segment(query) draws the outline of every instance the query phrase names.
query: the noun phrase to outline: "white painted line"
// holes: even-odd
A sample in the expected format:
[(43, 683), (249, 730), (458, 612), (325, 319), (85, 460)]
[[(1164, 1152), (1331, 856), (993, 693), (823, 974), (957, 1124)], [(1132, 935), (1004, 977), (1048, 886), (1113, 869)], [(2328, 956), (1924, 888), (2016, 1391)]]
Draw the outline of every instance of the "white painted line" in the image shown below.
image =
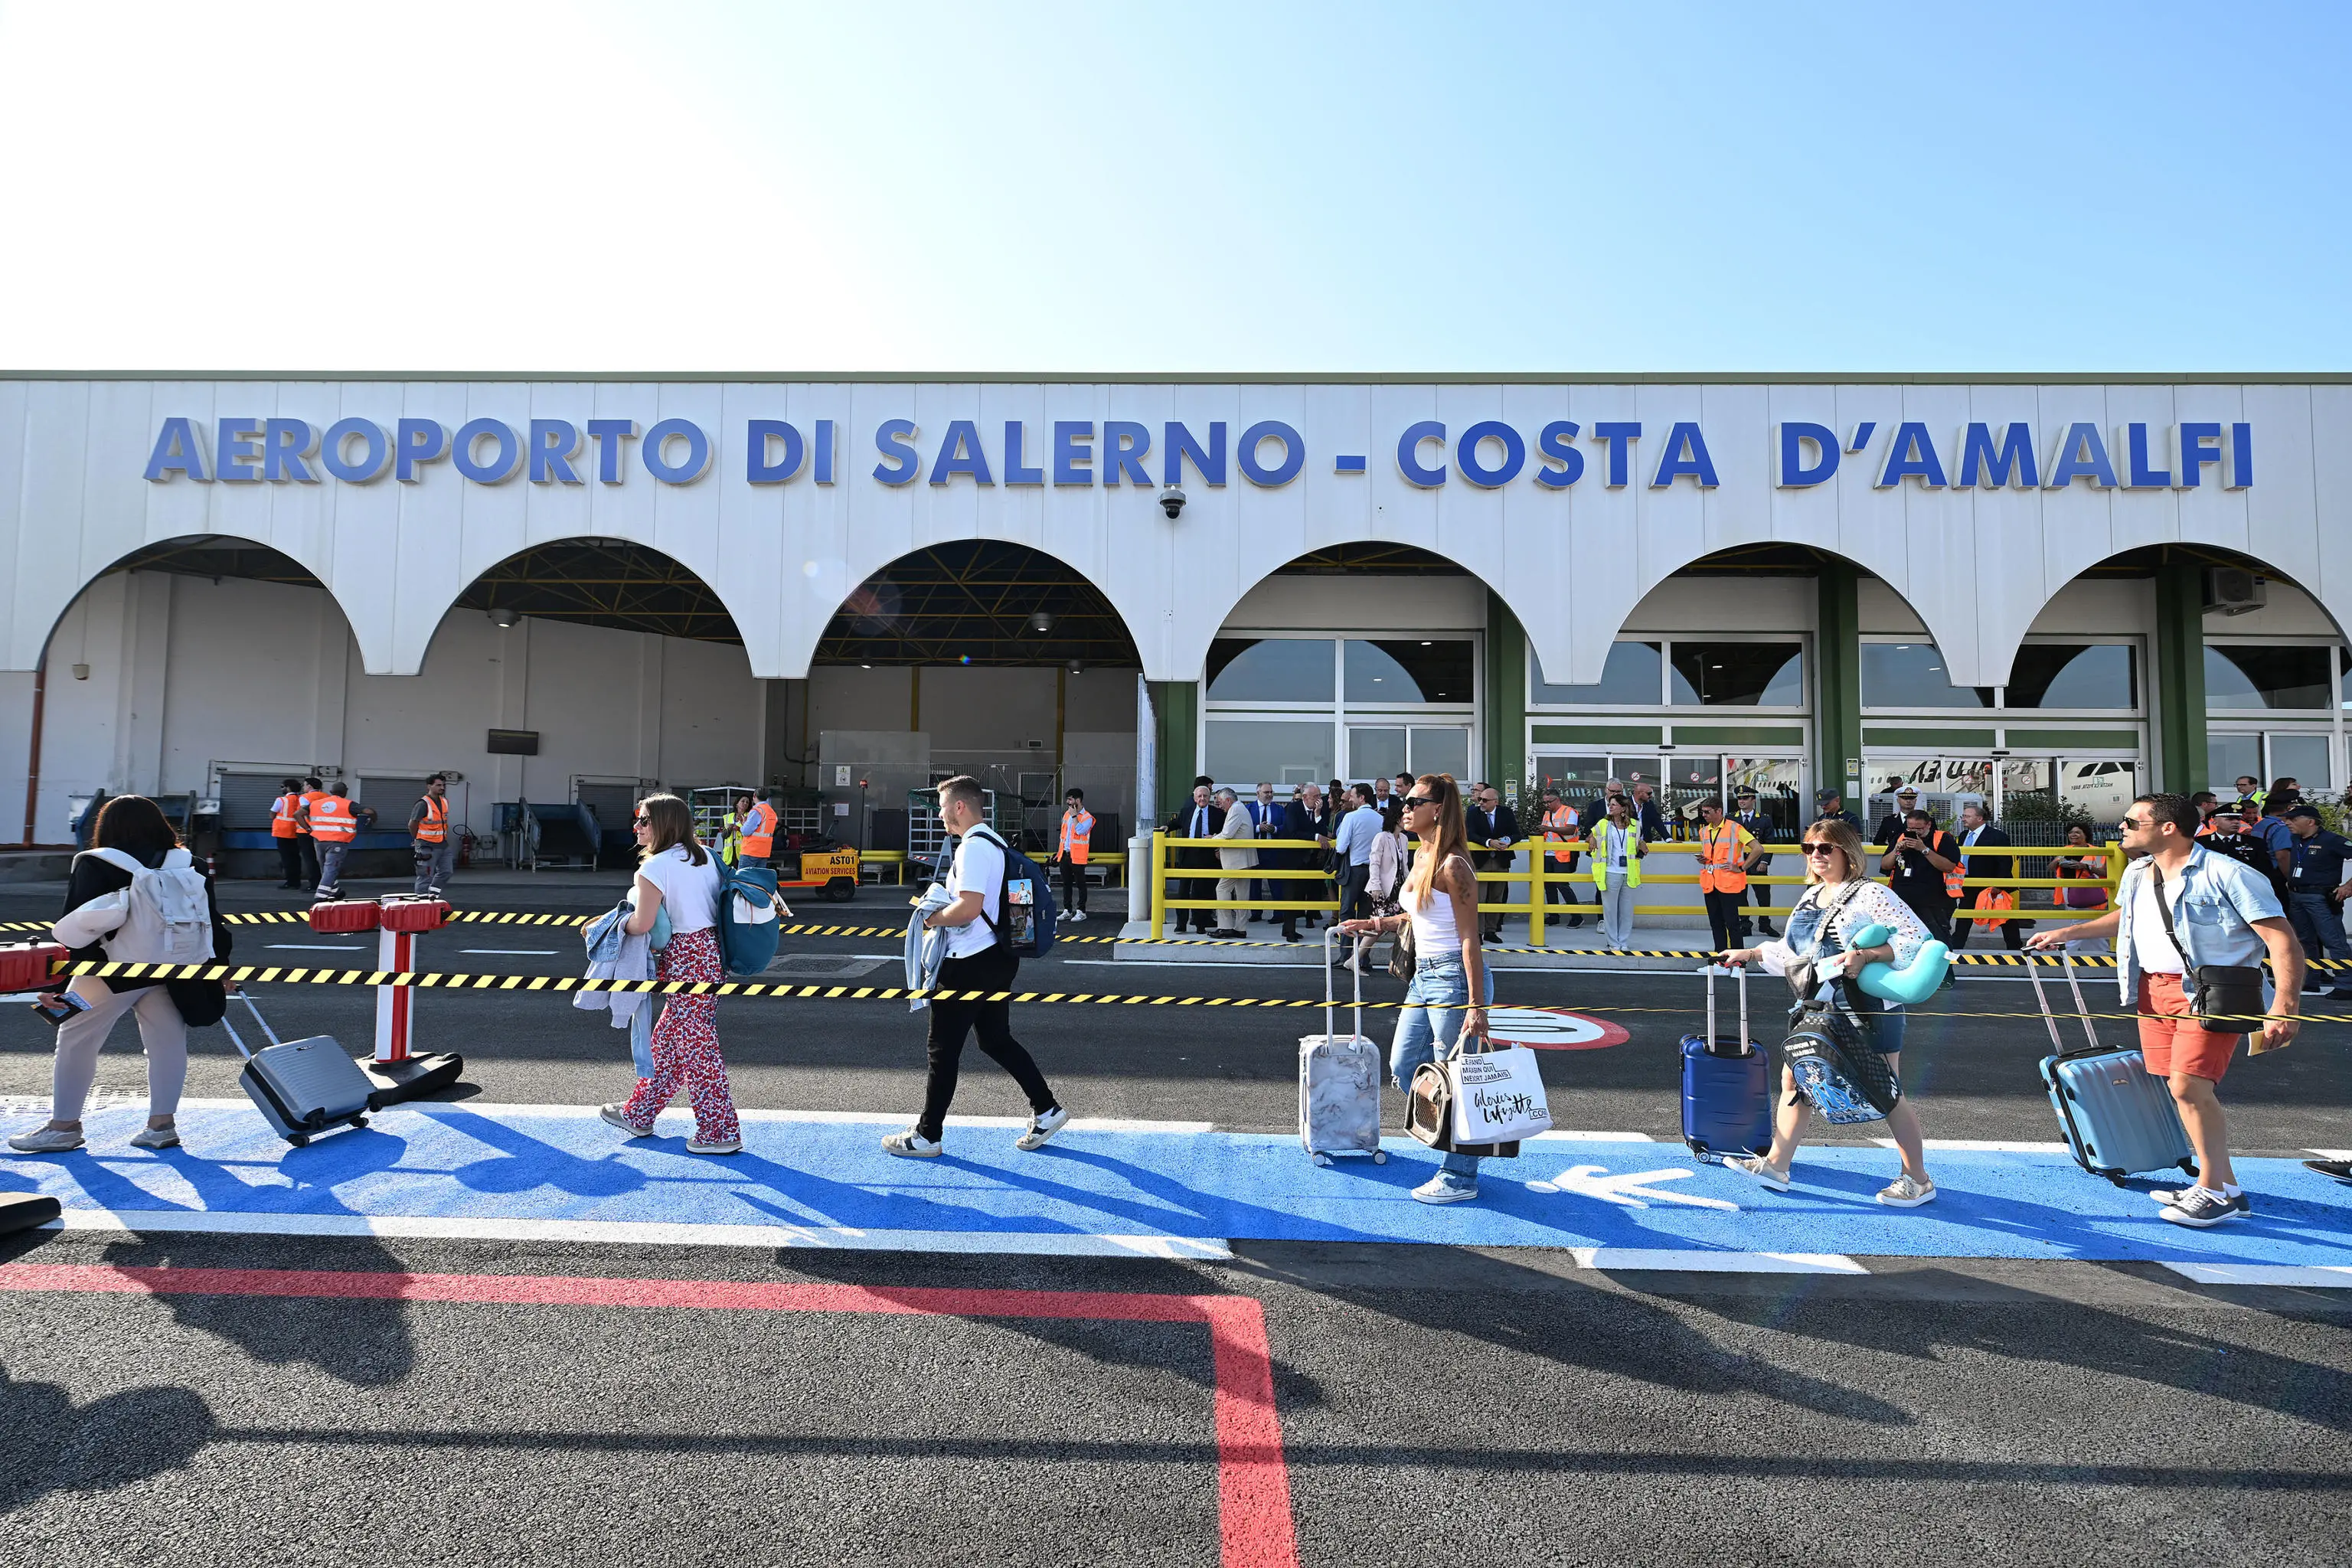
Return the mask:
[[(1927, 1149), (1952, 1152), (1979, 1152), (2070, 1155), (2069, 1147), (2062, 1142), (1982, 1140), (1931, 1140), (1924, 1141)], [(1895, 1141), (1886, 1138), (1874, 1138), (1868, 1141), (1879, 1148), (1892, 1149), (1897, 1147)]]
[[(1191, 969), (1250, 970), (1318, 970), (1327, 966), (1318, 963), (1258, 962), (1202, 962), (1194, 961), (1069, 959), (1062, 962), (1070, 966), (1103, 966), (1129, 970), (1139, 967), (1160, 967)], [(1343, 1001), (1336, 1005), (1343, 1007), (1349, 1005)]]
[(950, 1232), (909, 1230), (863, 1231), (841, 1227), (588, 1221), (583, 1220), (90, 1210), (68, 1208), (50, 1227), (69, 1230), (577, 1242), (612, 1244), (908, 1251), (978, 1254), (1225, 1259), (1232, 1252), (1224, 1240), (1152, 1236)]
[(473, 949), (457, 950), (461, 955), (512, 955), (559, 956), (557, 950)]
[(1534, 1141), (1560, 1141), (1632, 1142), (1654, 1142), (1658, 1141), (1650, 1135), (1632, 1131), (1551, 1130), (1535, 1135)]
[(1867, 1268), (1843, 1254), (1759, 1253), (1700, 1250), (1602, 1247), (1580, 1247), (1572, 1250), (1579, 1267), (1596, 1269), (1683, 1271), (1717, 1273), (1868, 1275)]
[(2196, 1283), (2210, 1285), (2267, 1286), (2352, 1289), (2352, 1266), (2301, 1266), (2206, 1263), (2167, 1261), (2164, 1266)]
[(352, 945), (305, 944), (273, 943), (265, 945), (271, 951), (351, 952), (363, 952), (368, 951), (362, 946)]
[[(375, 1116), (446, 1115), (498, 1118), (507, 1116), (594, 1121), (601, 1113), (598, 1106), (488, 1102), (477, 1100), (442, 1105), (432, 1102), (413, 1102), (389, 1108)], [(738, 1108), (740, 1121), (763, 1123), (851, 1123), (899, 1128), (909, 1124), (913, 1113), (810, 1110), (761, 1110)], [(1066, 1130), (1185, 1135), (1203, 1134), (1215, 1130), (1213, 1122), (1111, 1118), (1072, 1118)], [(1026, 1129), (1029, 1118), (950, 1114), (946, 1125), (979, 1129)], [(185, 1109), (251, 1110), (251, 1101), (242, 1099), (202, 1099), (190, 1097), (181, 1102)], [(682, 1136), (688, 1121), (683, 1110), (674, 1113), (674, 1133)]]

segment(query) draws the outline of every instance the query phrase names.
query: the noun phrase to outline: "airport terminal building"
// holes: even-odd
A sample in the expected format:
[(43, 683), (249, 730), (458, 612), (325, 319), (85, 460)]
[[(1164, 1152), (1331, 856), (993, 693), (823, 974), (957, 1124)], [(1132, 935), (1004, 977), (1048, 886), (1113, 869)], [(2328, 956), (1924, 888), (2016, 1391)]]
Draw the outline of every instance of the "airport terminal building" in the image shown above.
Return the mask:
[(1673, 376), (572, 378), (394, 375), (142, 377), (37, 374), (0, 378), (0, 528), (14, 570), (0, 625), (0, 775), (26, 782), (6, 809), (13, 838), (54, 845), (97, 791), (216, 799), (224, 829), (262, 831), (278, 778), (317, 772), (401, 823), (425, 773), (447, 770), (467, 826), (490, 841), (520, 802), (620, 804), (651, 786), (773, 785), (845, 838), (887, 848), (909, 787), (969, 770), (1047, 816), (1069, 784), (1124, 826), (1171, 813), (1201, 772), (1239, 787), (1432, 770), (1491, 779), (1514, 795), (1640, 774), (1685, 801), (1753, 782), (1786, 821), (1828, 786), (1874, 813), (1895, 778), (2022, 820), (2109, 822), (2135, 791), (2293, 774), (2311, 792), (2344, 788), (2352, 612), (2352, 376)]

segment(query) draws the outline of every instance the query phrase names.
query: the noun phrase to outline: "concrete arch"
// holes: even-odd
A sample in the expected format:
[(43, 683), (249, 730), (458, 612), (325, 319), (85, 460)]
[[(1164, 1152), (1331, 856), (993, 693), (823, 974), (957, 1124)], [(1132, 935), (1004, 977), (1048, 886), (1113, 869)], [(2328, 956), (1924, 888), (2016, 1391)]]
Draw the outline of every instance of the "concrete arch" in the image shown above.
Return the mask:
[[(1150, 679), (1163, 679), (1171, 584), (1166, 573), (1153, 574), (1141, 560), (1115, 560), (1106, 530), (1063, 539), (1064, 547), (1014, 531), (978, 528), (938, 538), (856, 541), (842, 556), (807, 558), (798, 571), (782, 574), (783, 599), (777, 668), (765, 670), (754, 656), (754, 674), (796, 679), (806, 677), (828, 626), (856, 592), (898, 562), (934, 546), (981, 539), (1029, 550), (1075, 572), (1099, 591), (1119, 620)], [(1195, 659), (1195, 674), (1205, 655), (1205, 643)], [(1156, 649), (1163, 666), (1154, 666)]]
[[(611, 542), (662, 558), (688, 573), (728, 616), (738, 639), (743, 636), (745, 626), (711, 576), (657, 546), (617, 536), (583, 536), (533, 542), (486, 565), (457, 590), (415, 655), (416, 668), (397, 673), (415, 674), (422, 670), (443, 630), (460, 614), (481, 613), (487, 606), (467, 607), (464, 602), (489, 574), (535, 551), (569, 543)], [(566, 615), (563, 610), (593, 610), (596, 605), (564, 604), (552, 587), (495, 595), (527, 618), (589, 621), (588, 615)], [(648, 606), (621, 603), (609, 607), (613, 619), (628, 619), (633, 609), (650, 621), (659, 614)], [(666, 632), (652, 624), (631, 628), (649, 635), (687, 636), (682, 632)]]
[[(1206, 566), (1201, 575), (1211, 580), (1186, 584), (1192, 592), (1179, 598), (1172, 616), (1175, 663), (1165, 676), (1146, 667), (1152, 679), (1204, 680), (1210, 646), (1248, 594), (1294, 563), (1321, 551), (1345, 545), (1369, 543), (1408, 545), (1445, 560), (1503, 598), (1532, 636), (1547, 613), (1541, 597), (1529, 594), (1524, 583), (1514, 584), (1501, 567), (1502, 540), (1440, 539), (1438, 530), (1386, 529), (1375, 534), (1358, 529), (1312, 535), (1296, 549), (1282, 545), (1286, 553), (1258, 569), (1274, 552), (1258, 555), (1229, 577), (1213, 576), (1215, 566)], [(1594, 669), (1606, 653), (1605, 639)]]
[(58, 632), (78, 603), (105, 577), (130, 565), (133, 571), (147, 567), (140, 559), (163, 547), (180, 545), (249, 546), (271, 551), (289, 558), (316, 579), (346, 626), (357, 629), (347, 606), (326, 584), (318, 564), (271, 541), (249, 535), (198, 532), (166, 535), (137, 543), (87, 574), (53, 602), (44, 585), (19, 581), (15, 626), (16, 640), (12, 642), (8, 668), (28, 671), (38, 668)]

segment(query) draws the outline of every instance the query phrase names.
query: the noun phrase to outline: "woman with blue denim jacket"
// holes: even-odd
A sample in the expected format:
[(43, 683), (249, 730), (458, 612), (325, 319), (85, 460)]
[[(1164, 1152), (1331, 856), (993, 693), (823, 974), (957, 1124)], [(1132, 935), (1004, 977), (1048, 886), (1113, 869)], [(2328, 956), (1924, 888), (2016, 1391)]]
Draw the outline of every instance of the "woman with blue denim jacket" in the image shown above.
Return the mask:
[[(1403, 801), (1402, 825), (1421, 844), (1401, 892), (1401, 913), (1342, 922), (1338, 929), (1351, 935), (1376, 935), (1412, 927), (1416, 963), (1391, 1050), (1391, 1073), (1399, 1090), (1408, 1090), (1416, 1068), (1488, 1037), (1486, 1005), (1492, 998), (1492, 975), (1484, 963), (1477, 911), (1477, 885), (1468, 853), (1465, 817), (1460, 788), (1451, 774), (1422, 775)], [(1446, 1204), (1476, 1198), (1479, 1157), (1449, 1151), (1438, 1173), (1412, 1194), (1423, 1203)]]
[[(1811, 825), (1802, 835), (1808, 886), (1777, 941), (1723, 952), (1721, 961), (1735, 967), (1760, 961), (1769, 973), (1787, 974), (1807, 964), (1837, 1005), (1854, 1016), (1866, 1047), (1877, 1051), (1898, 1083), (1905, 1020), (1902, 1005), (1866, 994), (1851, 978), (1873, 962), (1907, 967), (1930, 935), (1917, 915), (1889, 889), (1869, 879), (1859, 832), (1839, 818), (1824, 818)], [(1785, 1192), (1809, 1108), (1796, 1097), (1794, 1077), (1784, 1066), (1771, 1148), (1765, 1155), (1728, 1159), (1726, 1165), (1772, 1191)], [(1909, 1209), (1932, 1201), (1938, 1192), (1925, 1165), (1923, 1133), (1908, 1096), (1897, 1100), (1885, 1119), (1901, 1156), (1903, 1172), (1875, 1196), (1881, 1205)], [(1843, 933), (1882, 924), (1890, 933), (1885, 942), (1853, 949)]]

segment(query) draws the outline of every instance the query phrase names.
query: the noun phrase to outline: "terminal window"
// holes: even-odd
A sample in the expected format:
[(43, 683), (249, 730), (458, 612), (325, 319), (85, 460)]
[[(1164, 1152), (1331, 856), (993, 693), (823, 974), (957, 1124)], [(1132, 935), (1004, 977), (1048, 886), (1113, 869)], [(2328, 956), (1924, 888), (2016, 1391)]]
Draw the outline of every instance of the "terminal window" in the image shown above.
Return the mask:
[(1985, 709), (1994, 708), (1997, 688), (1955, 687), (1938, 647), (1927, 640), (1864, 642), (1860, 646), (1861, 704), (1865, 708), (1921, 709), (1944, 708)]
[(2205, 679), (2208, 710), (2233, 711), (2289, 710), (2325, 710), (2336, 706), (2333, 650), (2326, 645), (2207, 643), (2205, 649)]

